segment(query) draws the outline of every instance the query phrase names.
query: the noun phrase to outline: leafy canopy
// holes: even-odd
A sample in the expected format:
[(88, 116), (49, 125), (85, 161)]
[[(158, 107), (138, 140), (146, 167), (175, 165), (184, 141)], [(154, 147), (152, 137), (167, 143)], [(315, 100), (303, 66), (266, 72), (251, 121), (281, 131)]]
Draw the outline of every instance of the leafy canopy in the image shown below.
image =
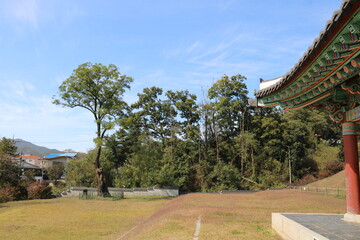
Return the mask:
[(73, 71), (72, 75), (59, 86), (59, 98), (54, 98), (53, 104), (61, 105), (72, 108), (79, 107), (86, 109), (92, 113), (98, 126), (97, 133), (97, 137), (103, 138), (106, 131), (112, 128), (114, 123), (115, 117), (122, 115), (122, 111), (126, 108), (126, 104), (123, 100), (123, 94), (125, 90), (130, 88), (130, 84), (133, 80), (132, 78), (125, 75), (121, 75), (117, 66), (110, 64), (107, 66), (97, 63), (93, 64), (88, 62), (80, 65)]

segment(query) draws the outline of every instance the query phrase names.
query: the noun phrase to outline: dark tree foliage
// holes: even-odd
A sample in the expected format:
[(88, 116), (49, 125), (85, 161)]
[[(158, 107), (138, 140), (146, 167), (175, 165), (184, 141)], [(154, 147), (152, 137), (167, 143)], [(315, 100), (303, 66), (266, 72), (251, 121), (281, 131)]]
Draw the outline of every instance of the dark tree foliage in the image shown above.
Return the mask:
[(15, 161), (15, 154), (17, 149), (13, 140), (4, 137), (0, 141), (0, 187), (4, 187), (4, 184), (8, 184), (12, 186), (16, 186), (19, 185), (21, 178), (21, 169), (17, 161)]
[(17, 148), (15, 145), (15, 141), (14, 140), (3, 137), (0, 141), (0, 153), (5, 154), (7, 154), (13, 156), (16, 154)]

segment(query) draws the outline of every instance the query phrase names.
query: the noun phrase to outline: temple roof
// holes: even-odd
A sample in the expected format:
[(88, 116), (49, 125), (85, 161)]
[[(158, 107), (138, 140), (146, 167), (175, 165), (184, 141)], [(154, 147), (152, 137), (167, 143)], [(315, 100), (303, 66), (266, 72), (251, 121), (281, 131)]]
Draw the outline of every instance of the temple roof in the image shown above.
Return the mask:
[[(291, 83), (307, 68), (312, 64), (314, 60), (324, 49), (328, 47), (331, 40), (333, 39), (334, 35), (338, 33), (344, 25), (354, 13), (354, 12), (358, 10), (354, 7), (355, 4), (359, 4), (359, 0), (343, 0), (341, 4), (341, 8), (334, 12), (332, 17), (326, 24), (324, 29), (320, 33), (318, 37), (314, 39), (313, 43), (304, 54), (291, 70), (281, 77), (267, 81), (261, 82), (260, 86), (260, 90), (255, 92), (255, 97), (260, 98), (276, 92), (282, 89)], [(273, 83), (271, 84), (264, 84), (261, 86), (262, 83)]]
[(260, 78), (260, 90), (263, 89), (264, 89), (275, 84), (284, 78), (283, 77), (282, 75), (281, 77), (278, 77), (273, 79), (267, 80), (262, 80), (264, 79)]

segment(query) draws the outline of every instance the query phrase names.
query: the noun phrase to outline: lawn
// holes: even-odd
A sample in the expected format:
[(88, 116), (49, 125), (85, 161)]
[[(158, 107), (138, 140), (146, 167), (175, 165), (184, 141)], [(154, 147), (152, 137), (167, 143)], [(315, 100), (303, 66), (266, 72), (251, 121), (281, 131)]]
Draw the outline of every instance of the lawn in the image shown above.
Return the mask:
[(34, 239), (38, 240), (45, 239), (70, 239), (117, 239), (123, 233), (134, 227), (168, 202), (171, 199), (141, 198), (127, 199), (115, 201), (107, 200), (80, 200), (77, 198), (59, 198), (57, 199), (11, 202), (4, 204), (0, 204), (0, 239)]
[(76, 198), (63, 198), (48, 200), (38, 200), (6, 203), (0, 205), (0, 239), (116, 239), (120, 240), (129, 239), (152, 239), (156, 240), (165, 239), (193, 239), (197, 219), (202, 219), (198, 237), (202, 240), (231, 239), (276, 239), (280, 239), (271, 228), (271, 212), (326, 213), (345, 213), (345, 200), (314, 193), (280, 190), (282, 191), (267, 191), (245, 194), (209, 194), (201, 193), (184, 195), (171, 199), (158, 199), (150, 198), (126, 199), (117, 201), (103, 200), (80, 200)]
[(200, 217), (201, 223), (199, 239), (224, 240), (242, 239), (257, 240), (281, 239), (271, 228), (271, 212), (322, 213), (345, 213), (345, 200), (315, 193), (297, 192), (286, 190), (279, 191), (266, 191), (248, 194), (188, 194), (175, 199), (162, 208), (124, 239), (151, 239), (158, 240), (163, 239), (169, 240), (192, 239), (195, 231), (196, 220)]

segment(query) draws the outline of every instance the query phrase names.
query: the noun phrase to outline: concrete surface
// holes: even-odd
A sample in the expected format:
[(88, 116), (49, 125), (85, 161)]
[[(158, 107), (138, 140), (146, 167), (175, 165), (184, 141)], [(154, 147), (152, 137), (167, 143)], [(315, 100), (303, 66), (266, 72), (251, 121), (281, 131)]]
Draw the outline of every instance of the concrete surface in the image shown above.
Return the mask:
[(284, 213), (272, 213), (272, 226), (283, 239), (288, 240), (360, 240), (360, 224), (348, 222), (343, 220), (344, 216), (343, 214), (306, 214)]

